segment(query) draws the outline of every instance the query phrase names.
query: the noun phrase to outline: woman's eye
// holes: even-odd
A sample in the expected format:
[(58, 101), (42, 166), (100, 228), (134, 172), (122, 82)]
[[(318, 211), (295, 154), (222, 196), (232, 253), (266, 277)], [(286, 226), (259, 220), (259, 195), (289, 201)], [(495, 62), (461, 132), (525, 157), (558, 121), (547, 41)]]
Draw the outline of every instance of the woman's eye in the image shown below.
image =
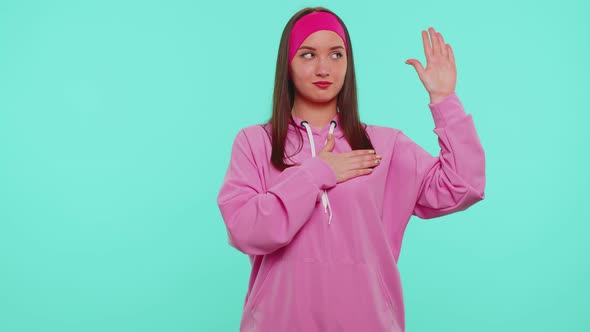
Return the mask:
[[(336, 53), (333, 53), (333, 55), (337, 55), (336, 59), (337, 58), (341, 58), (343, 56), (342, 53), (338, 52), (334, 52)], [(311, 57), (306, 57), (306, 55), (313, 55), (313, 53), (305, 53), (301, 54), (302, 57), (310, 59), (309, 58)]]

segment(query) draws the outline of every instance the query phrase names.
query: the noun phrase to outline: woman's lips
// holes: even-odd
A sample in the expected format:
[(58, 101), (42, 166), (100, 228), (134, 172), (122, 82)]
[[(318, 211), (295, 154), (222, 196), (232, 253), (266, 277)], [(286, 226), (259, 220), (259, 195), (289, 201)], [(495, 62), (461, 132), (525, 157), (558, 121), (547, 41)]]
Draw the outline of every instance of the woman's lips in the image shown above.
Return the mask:
[(325, 89), (329, 87), (332, 83), (328, 82), (314, 82), (316, 83), (312, 83), (322, 89)]

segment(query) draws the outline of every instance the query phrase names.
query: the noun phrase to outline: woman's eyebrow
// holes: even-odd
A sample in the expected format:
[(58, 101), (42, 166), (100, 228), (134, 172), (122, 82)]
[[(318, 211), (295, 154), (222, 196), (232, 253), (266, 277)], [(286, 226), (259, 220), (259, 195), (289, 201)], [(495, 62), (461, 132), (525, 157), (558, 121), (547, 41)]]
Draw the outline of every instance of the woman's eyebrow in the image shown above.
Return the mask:
[[(310, 46), (302, 46), (298, 49), (305, 49), (316, 50), (316, 49)], [(339, 48), (344, 49), (344, 47), (340, 46), (334, 46), (330, 48), (330, 50), (337, 49)]]

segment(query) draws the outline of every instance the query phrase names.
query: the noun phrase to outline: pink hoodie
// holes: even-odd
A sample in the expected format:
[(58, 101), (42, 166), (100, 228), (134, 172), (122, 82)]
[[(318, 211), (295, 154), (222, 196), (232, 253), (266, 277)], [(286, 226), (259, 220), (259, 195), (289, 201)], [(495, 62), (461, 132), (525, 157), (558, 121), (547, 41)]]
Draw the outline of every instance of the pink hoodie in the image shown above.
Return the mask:
[[(428, 105), (432, 113), (441, 156), (434, 157), (414, 142), (400, 130), (382, 126), (368, 125), (366, 129), (376, 152), (384, 158), (373, 172), (337, 184), (334, 172), (324, 160), (315, 156), (324, 146), (328, 132), (332, 130), (336, 140), (333, 152), (345, 152), (351, 149), (338, 125), (338, 115), (322, 131), (306, 126), (289, 127), (286, 148), (289, 156), (297, 151), (300, 131), (304, 139), (302, 149), (286, 163), (301, 163), (282, 172), (275, 169), (270, 162), (271, 144), (268, 134), (261, 125), (251, 125), (240, 130), (233, 143), (230, 163), (217, 200), (226, 227), (230, 245), (249, 256), (252, 267), (248, 291), (245, 298), (240, 331), (298, 331), (309, 332), (382, 331), (401, 332), (405, 330), (404, 306), (401, 282), (397, 264), (404, 232), (411, 215), (424, 219), (433, 218), (464, 210), (484, 198), (485, 176), (485, 156), (471, 115), (466, 113), (457, 95), (453, 93), (440, 102)], [(293, 116), (298, 125), (303, 120)]]

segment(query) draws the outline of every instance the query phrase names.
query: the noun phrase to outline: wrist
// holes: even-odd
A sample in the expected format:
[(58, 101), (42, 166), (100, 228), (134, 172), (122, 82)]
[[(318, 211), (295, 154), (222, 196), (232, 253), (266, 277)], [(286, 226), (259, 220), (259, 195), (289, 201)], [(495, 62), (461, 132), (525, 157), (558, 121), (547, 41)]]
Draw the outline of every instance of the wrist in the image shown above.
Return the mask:
[(439, 102), (443, 100), (452, 94), (452, 91), (451, 93), (441, 94), (431, 94), (429, 95), (430, 99), (430, 104), (434, 104)]

